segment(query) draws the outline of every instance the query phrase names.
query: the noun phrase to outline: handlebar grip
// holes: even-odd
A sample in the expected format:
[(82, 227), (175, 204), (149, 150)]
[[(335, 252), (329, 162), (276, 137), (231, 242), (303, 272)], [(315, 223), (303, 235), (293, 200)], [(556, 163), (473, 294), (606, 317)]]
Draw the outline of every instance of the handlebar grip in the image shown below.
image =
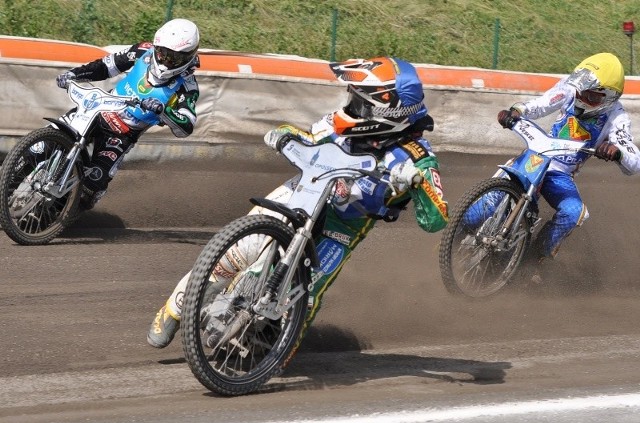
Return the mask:
[(277, 152), (281, 153), (283, 149), (289, 142), (293, 140), (296, 141), (300, 141), (297, 137), (292, 134), (286, 133), (279, 137), (276, 142), (275, 148)]

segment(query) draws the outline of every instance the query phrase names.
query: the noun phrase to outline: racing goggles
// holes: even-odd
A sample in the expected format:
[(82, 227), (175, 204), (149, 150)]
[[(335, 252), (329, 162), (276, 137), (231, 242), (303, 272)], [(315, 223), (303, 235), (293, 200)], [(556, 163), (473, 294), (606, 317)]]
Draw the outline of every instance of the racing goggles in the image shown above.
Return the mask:
[(345, 110), (352, 116), (366, 119), (370, 119), (374, 117), (393, 118), (398, 118), (410, 116), (419, 112), (424, 107), (422, 103), (418, 103), (411, 106), (403, 107), (376, 107), (355, 92), (351, 91), (350, 92), (349, 100)]
[(606, 92), (598, 90), (587, 90), (580, 93), (579, 97), (582, 102), (591, 106), (597, 106), (604, 103), (606, 98)]
[(189, 62), (193, 57), (193, 51), (187, 52), (178, 52), (162, 46), (154, 46), (154, 56), (157, 63), (164, 66), (168, 69), (174, 69), (183, 66)]

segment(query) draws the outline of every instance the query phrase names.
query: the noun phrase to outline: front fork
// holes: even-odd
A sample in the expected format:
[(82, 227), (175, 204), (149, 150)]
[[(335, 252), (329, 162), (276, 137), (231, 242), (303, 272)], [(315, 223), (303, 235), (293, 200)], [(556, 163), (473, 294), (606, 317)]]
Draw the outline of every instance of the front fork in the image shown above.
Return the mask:
[[(530, 210), (529, 204), (533, 201), (535, 193), (536, 186), (531, 184), (525, 193), (519, 199), (515, 207), (504, 222), (495, 238), (489, 241), (489, 245), (502, 249), (508, 250), (518, 243), (525, 234), (518, 233), (516, 230), (520, 225), (524, 218), (535, 218)], [(538, 217), (531, 226), (530, 230), (532, 233), (540, 220)], [(509, 201), (507, 197), (502, 201)]]
[(306, 288), (304, 284), (299, 284), (292, 290), (283, 289), (291, 284), (290, 283), (296, 271), (307, 242), (311, 239), (311, 229), (313, 226), (313, 219), (308, 219), (303, 227), (299, 228), (293, 238), (283, 257), (277, 264), (266, 282), (264, 295), (254, 304), (253, 309), (256, 313), (273, 320), (277, 320), (304, 295)]
[[(334, 188), (335, 182), (327, 185), (317, 204), (312, 216), (306, 219), (305, 224), (297, 229), (295, 234), (283, 257), (278, 263), (266, 282), (264, 294), (253, 307), (254, 312), (274, 320), (278, 319), (303, 296), (308, 288), (303, 284), (299, 284), (292, 290), (284, 289), (289, 286), (293, 278), (308, 241), (312, 241), (312, 230)], [(310, 260), (306, 259), (304, 265), (311, 266)]]
[(79, 182), (80, 178), (70, 178), (74, 166), (81, 152), (85, 148), (86, 140), (83, 136), (80, 140), (76, 142), (65, 158), (63, 165), (59, 164), (60, 158), (59, 156), (54, 159), (54, 163), (51, 167), (54, 173), (50, 181), (45, 186), (43, 190), (49, 194), (57, 198), (61, 198), (74, 188), (77, 183)]

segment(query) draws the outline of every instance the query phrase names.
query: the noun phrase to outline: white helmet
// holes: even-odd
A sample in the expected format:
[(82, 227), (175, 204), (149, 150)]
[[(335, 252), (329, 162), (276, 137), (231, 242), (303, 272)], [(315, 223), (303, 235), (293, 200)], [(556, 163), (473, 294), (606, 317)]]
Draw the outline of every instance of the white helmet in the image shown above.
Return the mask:
[(199, 32), (197, 26), (191, 21), (184, 19), (174, 19), (167, 22), (157, 30), (154, 37), (153, 44), (154, 50), (153, 57), (149, 66), (149, 72), (152, 79), (151, 83), (165, 83), (175, 76), (180, 74), (195, 64), (197, 51), (199, 44)]

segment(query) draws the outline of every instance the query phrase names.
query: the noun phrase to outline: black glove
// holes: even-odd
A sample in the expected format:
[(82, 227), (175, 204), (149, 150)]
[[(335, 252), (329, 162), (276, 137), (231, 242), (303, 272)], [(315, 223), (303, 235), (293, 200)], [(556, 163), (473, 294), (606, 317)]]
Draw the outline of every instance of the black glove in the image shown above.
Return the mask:
[(56, 77), (56, 82), (59, 88), (66, 89), (68, 85), (69, 81), (74, 80), (76, 79), (76, 75), (72, 72), (68, 71), (61, 74)]
[(597, 147), (594, 155), (598, 158), (607, 161), (620, 161), (622, 154), (619, 148), (614, 144), (610, 142), (603, 142)]
[(519, 111), (512, 108), (513, 109), (507, 110), (501, 110), (498, 114), (497, 119), (501, 126), (506, 129), (511, 129), (516, 122), (516, 121), (520, 119), (521, 115)]
[(156, 98), (150, 97), (142, 100), (140, 104), (141, 108), (148, 111), (155, 113), (157, 115), (161, 114), (164, 110), (164, 104)]

